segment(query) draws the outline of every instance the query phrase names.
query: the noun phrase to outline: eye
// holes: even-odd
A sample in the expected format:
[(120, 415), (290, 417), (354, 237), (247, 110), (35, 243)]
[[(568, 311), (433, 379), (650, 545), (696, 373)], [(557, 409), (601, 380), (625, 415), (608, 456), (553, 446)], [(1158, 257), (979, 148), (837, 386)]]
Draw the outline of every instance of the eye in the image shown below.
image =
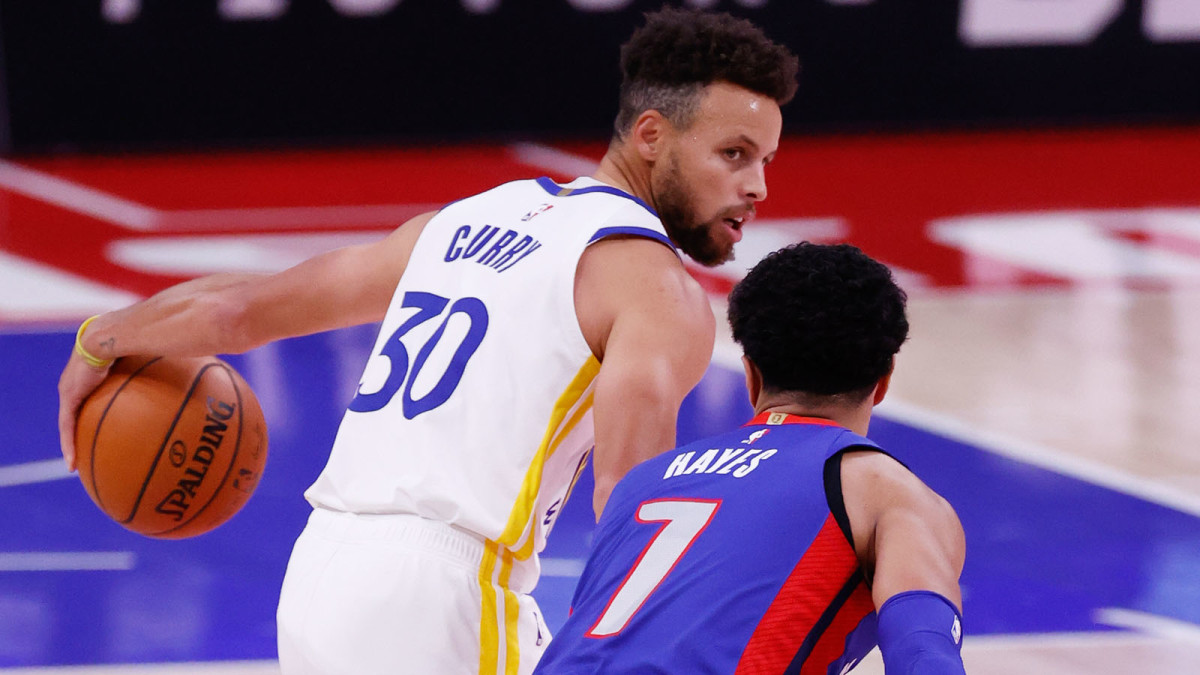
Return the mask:
[(723, 150), (723, 154), (726, 159), (733, 161), (738, 161), (743, 159), (745, 155), (744, 149), (739, 148), (728, 148)]

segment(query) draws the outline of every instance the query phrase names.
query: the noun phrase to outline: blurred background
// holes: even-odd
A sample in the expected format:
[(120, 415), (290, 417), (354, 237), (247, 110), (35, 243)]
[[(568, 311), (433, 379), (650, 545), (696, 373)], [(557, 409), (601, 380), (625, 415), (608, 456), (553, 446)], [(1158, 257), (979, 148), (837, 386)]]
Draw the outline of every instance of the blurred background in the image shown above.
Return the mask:
[[(0, 4), (3, 33), (6, 150), (13, 153), (88, 152), (361, 143), (365, 144), (604, 136), (611, 127), (619, 78), (617, 50), (646, 11), (663, 3), (627, 0), (557, 0), (535, 3), (510, 0), (159, 0), (6, 0)], [(795, 134), (1195, 121), (1200, 104), (1196, 73), (1200, 17), (1190, 0), (950, 0), (934, 3), (906, 0), (694, 0), (685, 6), (725, 10), (749, 18), (796, 52), (803, 60), (803, 92), (787, 110), (786, 129)]]
[[(543, 175), (563, 181), (592, 171), (604, 151), (616, 109), (619, 47), (647, 12), (665, 4), (721, 10), (749, 18), (801, 56), (800, 90), (784, 111), (785, 138), (768, 174), (770, 193), (732, 263), (712, 270), (692, 267), (722, 318), (728, 289), (766, 252), (797, 240), (849, 241), (891, 266), (910, 295), (912, 335), (871, 433), (953, 503), (968, 533), (968, 560), (963, 579), (967, 670), (972, 673), (1200, 673), (1200, 245), (1200, 3), (1195, 0), (701, 0), (681, 3), (588, 0), (0, 0), (0, 354), (0, 545), (0, 670), (33, 673), (272, 673), (275, 668), (274, 608), (288, 553), (309, 511), (300, 495), (319, 470), (375, 337), (372, 326), (290, 340), (229, 358), (259, 394), (271, 431), (271, 459), (259, 490), (244, 511), (216, 532), (181, 542), (152, 541), (125, 531), (101, 515), (58, 458), (55, 385), (80, 320), (196, 276), (221, 271), (274, 271), (330, 248), (380, 238), (404, 219), (504, 181)], [(680, 415), (680, 441), (728, 429), (748, 417), (737, 350), (722, 333), (711, 369)], [(589, 543), (592, 515), (585, 499), (569, 503), (551, 538), (538, 597), (552, 628), (562, 623)], [(877, 655), (855, 671), (882, 673)]]

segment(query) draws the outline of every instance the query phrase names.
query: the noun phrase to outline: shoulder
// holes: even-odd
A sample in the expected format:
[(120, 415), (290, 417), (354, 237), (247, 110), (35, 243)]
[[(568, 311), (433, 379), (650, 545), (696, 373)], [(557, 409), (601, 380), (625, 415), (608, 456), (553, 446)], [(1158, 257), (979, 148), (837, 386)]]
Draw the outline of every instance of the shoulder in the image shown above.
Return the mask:
[(590, 343), (604, 344), (613, 326), (624, 318), (668, 327), (682, 339), (706, 337), (710, 347), (715, 334), (715, 320), (706, 293), (688, 272), (674, 250), (656, 240), (638, 236), (607, 237), (591, 245), (581, 257), (576, 271), (575, 304), (581, 327)]
[(881, 508), (894, 503), (914, 503), (933, 510), (953, 513), (953, 509), (947, 501), (930, 488), (908, 468), (898, 460), (884, 452), (866, 448), (848, 450), (842, 454), (841, 473), (844, 492), (852, 495), (861, 501), (871, 503)]
[(879, 607), (896, 594), (914, 590), (926, 590), (942, 595), (957, 607), (961, 607), (961, 591), (958, 581), (964, 567), (966, 548), (965, 536), (961, 523), (950, 504), (897, 461), (883, 454), (853, 452), (846, 455), (843, 464), (844, 495), (853, 535), (855, 553), (871, 586), (874, 603)]
[(916, 524), (952, 539), (962, 539), (961, 523), (950, 503), (927, 485), (907, 467), (886, 453), (865, 449), (848, 451), (842, 454), (841, 469), (842, 493), (857, 549), (864, 547), (869, 553), (878, 526), (900, 522)]
[(667, 300), (681, 304), (683, 309), (694, 310), (708, 307), (707, 297), (700, 285), (687, 271), (674, 249), (657, 240), (640, 236), (611, 236), (590, 245), (581, 257), (576, 273), (577, 297), (583, 296), (587, 301), (603, 301), (627, 303), (652, 302)]

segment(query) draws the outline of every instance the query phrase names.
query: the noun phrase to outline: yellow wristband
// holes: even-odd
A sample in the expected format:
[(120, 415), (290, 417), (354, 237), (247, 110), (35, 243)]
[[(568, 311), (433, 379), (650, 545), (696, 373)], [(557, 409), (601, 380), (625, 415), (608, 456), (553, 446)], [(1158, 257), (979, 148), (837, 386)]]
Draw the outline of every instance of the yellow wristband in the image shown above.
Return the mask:
[(82, 345), (82, 337), (86, 329), (92, 321), (98, 317), (98, 314), (85, 320), (81, 325), (77, 332), (74, 348), (74, 350), (86, 363), (95, 368), (106, 368), (113, 363), (113, 359), (101, 359), (89, 353)]

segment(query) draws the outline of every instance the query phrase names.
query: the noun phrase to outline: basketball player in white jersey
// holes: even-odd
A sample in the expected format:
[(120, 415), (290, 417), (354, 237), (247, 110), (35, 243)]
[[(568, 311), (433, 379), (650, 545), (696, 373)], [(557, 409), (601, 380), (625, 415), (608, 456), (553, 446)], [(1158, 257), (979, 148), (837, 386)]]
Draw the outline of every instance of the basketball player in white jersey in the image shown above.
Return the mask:
[(622, 49), (624, 79), (614, 138), (596, 174), (561, 185), (546, 178), (509, 183), (410, 220), (378, 243), (332, 251), (275, 275), (217, 275), (181, 284), (131, 307), (86, 321), (60, 381), (60, 428), (64, 457), (74, 467), (73, 435), (79, 402), (102, 381), (111, 360), (131, 354), (198, 355), (242, 352), (278, 339), (382, 320), (380, 333), (324, 471), (306, 493), (314, 512), (292, 552), (278, 610), (280, 660), (284, 673), (528, 674), (550, 638), (530, 593), (539, 577), (537, 555), (592, 447), (595, 513), (599, 515), (613, 486), (632, 465), (674, 447), (677, 408), (709, 364), (716, 325), (704, 293), (684, 269), (675, 247), (708, 266), (727, 260), (757, 202), (766, 197), (765, 168), (777, 149), (781, 128), (780, 106), (794, 95), (797, 59), (748, 22), (719, 14), (666, 9), (651, 16)]

